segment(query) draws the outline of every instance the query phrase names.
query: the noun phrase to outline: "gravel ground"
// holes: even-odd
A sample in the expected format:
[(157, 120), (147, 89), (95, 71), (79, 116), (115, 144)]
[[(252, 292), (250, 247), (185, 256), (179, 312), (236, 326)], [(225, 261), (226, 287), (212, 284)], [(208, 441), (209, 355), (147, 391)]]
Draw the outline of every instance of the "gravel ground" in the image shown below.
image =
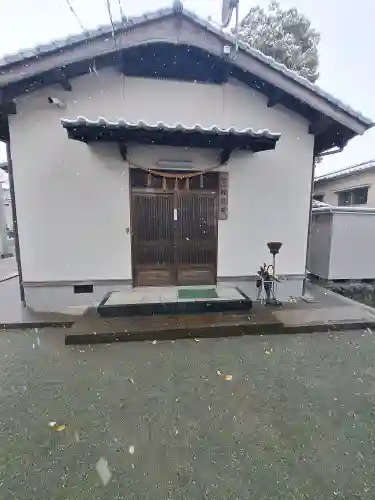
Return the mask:
[(248, 337), (230, 339), (101, 345), (93, 347), (64, 347), (61, 331), (1, 332), (0, 385), (1, 389), (0, 426), (0, 498), (22, 500), (171, 499), (175, 500), (278, 499), (373, 499), (375, 495), (375, 456), (374, 452), (375, 428), (375, 334), (370, 331), (294, 336)]

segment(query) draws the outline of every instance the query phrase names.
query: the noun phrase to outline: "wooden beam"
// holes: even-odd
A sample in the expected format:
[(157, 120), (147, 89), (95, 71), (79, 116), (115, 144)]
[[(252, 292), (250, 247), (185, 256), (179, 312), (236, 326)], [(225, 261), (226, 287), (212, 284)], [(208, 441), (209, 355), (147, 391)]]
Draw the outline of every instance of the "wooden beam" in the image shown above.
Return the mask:
[(11, 100), (11, 101), (1, 104), (0, 105), (0, 114), (5, 115), (13, 115), (17, 114), (16, 104), (14, 100)]
[(64, 90), (68, 91), (72, 91), (72, 86), (68, 78), (65, 73), (61, 70), (57, 70), (59, 71), (56, 71), (56, 82), (60, 84)]
[(309, 125), (309, 131), (308, 131), (310, 135), (316, 135), (320, 134), (324, 132), (328, 129), (331, 124), (333, 124), (332, 120), (327, 117), (323, 116), (321, 116)]
[(17, 113), (16, 108), (16, 104), (14, 100), (7, 90), (5, 89), (0, 89), (0, 114), (5, 115), (13, 115)]
[(64, 80), (60, 82), (62, 87), (63, 87), (64, 90), (68, 91), (72, 91), (72, 86), (70, 82), (66, 77)]
[(268, 97), (267, 107), (270, 108), (271, 108), (280, 103), (284, 92), (280, 89), (276, 88), (274, 88), (270, 95)]
[(336, 128), (332, 128), (329, 133), (329, 138), (325, 142), (321, 143), (322, 136), (315, 136), (314, 147), (314, 156), (319, 155), (323, 151), (327, 151), (336, 147), (341, 150), (345, 148), (349, 140), (355, 136), (354, 132), (343, 129)]
[(87, 144), (88, 141), (84, 138), (79, 136), (77, 138), (77, 134), (73, 131), (75, 130), (67, 130), (67, 134), (69, 139), (71, 139), (79, 141)]
[(9, 100), (7, 91), (5, 90), (7, 89), (0, 89), (0, 105), (1, 105), (5, 102), (7, 101), (5, 100)]
[(119, 143), (119, 149), (121, 156), (124, 161), (127, 161), (127, 157), (128, 151), (127, 145), (123, 143)]
[(0, 115), (0, 141), (4, 141), (5, 142), (9, 140), (9, 129), (8, 120), (7, 116), (4, 116)]
[(229, 160), (230, 156), (232, 152), (232, 150), (230, 149), (224, 149), (220, 151), (220, 165), (222, 165), (226, 164)]

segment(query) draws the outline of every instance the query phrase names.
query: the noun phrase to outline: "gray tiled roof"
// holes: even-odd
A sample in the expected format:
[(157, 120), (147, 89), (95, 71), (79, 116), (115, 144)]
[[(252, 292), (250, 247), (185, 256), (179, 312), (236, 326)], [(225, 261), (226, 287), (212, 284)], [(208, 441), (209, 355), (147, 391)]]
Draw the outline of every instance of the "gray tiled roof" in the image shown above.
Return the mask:
[(370, 169), (375, 167), (375, 160), (371, 160), (365, 162), (348, 167), (326, 174), (315, 177), (315, 182), (327, 181), (344, 177), (366, 170)]
[[(375, 125), (373, 121), (323, 90), (318, 86), (310, 82), (293, 71), (257, 50), (244, 43), (240, 42), (238, 47), (253, 57), (293, 80), (342, 110), (359, 121), (364, 125), (368, 127)], [(70, 36), (62, 40), (58, 40), (29, 49), (23, 50), (15, 54), (4, 56), (0, 61), (0, 72), (5, 72), (8, 65), (22, 62), (23, 60), (41, 55), (45, 55), (56, 50), (63, 50), (74, 44), (104, 35), (112, 36), (112, 26), (106, 25), (93, 30), (76, 35)], [(120, 31), (126, 28), (133, 26), (152, 20), (156, 20), (174, 14), (174, 8), (166, 8), (150, 13), (146, 13), (141, 16), (129, 19), (125, 23), (117, 21), (114, 25), (116, 31)], [(218, 35), (229, 42), (233, 42), (233, 37), (225, 33), (219, 28), (215, 26), (211, 22), (204, 20), (195, 14), (184, 9), (183, 15), (187, 18), (200, 25), (209, 31)]]
[(115, 121), (110, 121), (102, 117), (101, 117), (96, 120), (91, 120), (81, 116), (76, 119), (66, 119), (62, 118), (61, 122), (64, 128), (74, 128), (83, 125), (90, 127), (102, 126), (111, 129), (125, 128), (130, 129), (140, 129), (153, 131), (157, 130), (172, 131), (211, 133), (217, 135), (223, 135), (248, 136), (256, 138), (262, 138), (278, 140), (281, 136), (279, 133), (272, 133), (268, 130), (261, 130), (255, 131), (251, 128), (239, 129), (232, 127), (224, 129), (214, 125), (208, 127), (204, 127), (198, 124), (192, 126), (188, 126), (180, 123), (171, 124), (171, 125), (161, 122), (151, 124), (141, 120), (133, 123), (123, 119), (119, 119)]
[[(0, 60), (0, 71), (4, 70), (6, 66), (13, 64), (19, 63), (26, 59), (41, 56), (57, 50), (66, 49), (72, 45), (105, 35), (112, 37), (112, 25), (101, 25), (94, 29), (83, 32), (78, 34), (70, 35), (65, 38), (56, 40), (30, 48), (21, 50), (13, 54), (4, 55)], [(140, 16), (129, 18), (124, 22), (120, 21), (114, 22), (115, 31), (118, 32), (127, 28), (143, 23), (147, 21), (156, 20), (174, 14), (173, 8), (165, 8), (150, 13), (146, 13)], [(196, 17), (195, 14), (184, 12), (185, 15)]]

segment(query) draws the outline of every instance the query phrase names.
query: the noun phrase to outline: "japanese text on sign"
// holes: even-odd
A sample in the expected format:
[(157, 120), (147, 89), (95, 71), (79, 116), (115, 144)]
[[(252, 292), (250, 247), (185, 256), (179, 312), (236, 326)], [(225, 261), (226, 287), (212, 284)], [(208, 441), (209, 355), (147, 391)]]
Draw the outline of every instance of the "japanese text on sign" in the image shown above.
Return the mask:
[(228, 197), (229, 177), (229, 173), (225, 172), (220, 173), (219, 196), (219, 220), (228, 220)]

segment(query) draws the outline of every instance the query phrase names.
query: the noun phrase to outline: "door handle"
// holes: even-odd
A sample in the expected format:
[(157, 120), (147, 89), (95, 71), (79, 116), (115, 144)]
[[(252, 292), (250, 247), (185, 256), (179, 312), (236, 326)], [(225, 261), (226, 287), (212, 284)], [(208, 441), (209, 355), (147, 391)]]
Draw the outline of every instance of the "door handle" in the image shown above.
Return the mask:
[(174, 208), (173, 213), (174, 222), (175, 221), (179, 220), (178, 219), (178, 215), (177, 208)]

